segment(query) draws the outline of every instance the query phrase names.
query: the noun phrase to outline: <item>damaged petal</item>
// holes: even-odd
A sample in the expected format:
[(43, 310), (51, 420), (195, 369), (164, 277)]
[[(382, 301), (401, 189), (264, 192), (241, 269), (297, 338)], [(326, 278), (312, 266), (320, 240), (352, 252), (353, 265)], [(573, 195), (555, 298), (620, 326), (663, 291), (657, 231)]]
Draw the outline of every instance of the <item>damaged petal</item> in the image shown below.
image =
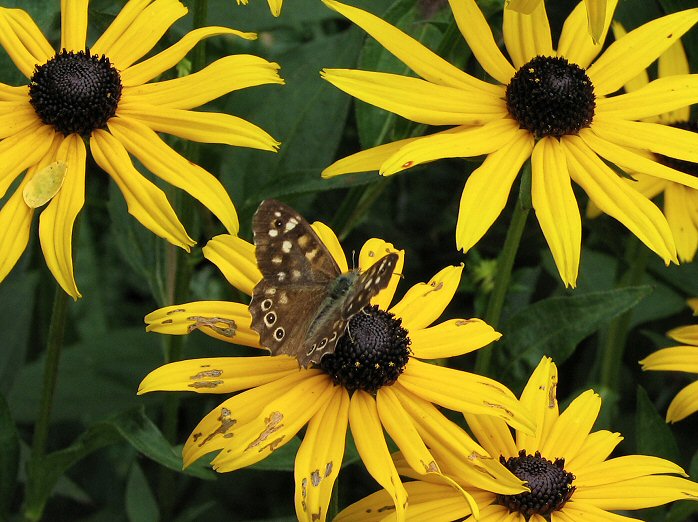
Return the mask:
[[(270, 414), (265, 420), (266, 427), (260, 435), (254, 441), (250, 443), (246, 449), (250, 449), (259, 445), (268, 439), (270, 435), (283, 428), (282, 419), (283, 421), (283, 413), (276, 411)], [(273, 452), (284, 437), (277, 439), (268, 445)], [(260, 450), (264, 448), (260, 448)]]
[(203, 388), (214, 388), (218, 386), (223, 384), (225, 382), (222, 380), (217, 380), (215, 381), (197, 381), (190, 384), (188, 386), (196, 389)]
[(225, 337), (232, 338), (236, 335), (237, 326), (234, 320), (225, 318), (217, 317), (191, 316), (186, 319), (195, 322), (188, 327), (187, 332), (190, 333), (196, 329), (200, 329), (204, 327), (207, 327), (211, 329), (215, 332)]
[(499, 409), (506, 413), (508, 417), (513, 419), (515, 417), (514, 413), (506, 408), (502, 405), (500, 404), (490, 403), (486, 401), (483, 401), (483, 404), (489, 407), (493, 407), (494, 408)]
[[(206, 437), (198, 446), (201, 447), (211, 440), (217, 435), (221, 434), (227, 436), (226, 432), (237, 423), (236, 419), (231, 418), (232, 413), (228, 408), (222, 407), (220, 416), (217, 420), (220, 422), (220, 426)], [(194, 441), (201, 437), (201, 433), (193, 434)], [(231, 433), (227, 438), (232, 437)]]

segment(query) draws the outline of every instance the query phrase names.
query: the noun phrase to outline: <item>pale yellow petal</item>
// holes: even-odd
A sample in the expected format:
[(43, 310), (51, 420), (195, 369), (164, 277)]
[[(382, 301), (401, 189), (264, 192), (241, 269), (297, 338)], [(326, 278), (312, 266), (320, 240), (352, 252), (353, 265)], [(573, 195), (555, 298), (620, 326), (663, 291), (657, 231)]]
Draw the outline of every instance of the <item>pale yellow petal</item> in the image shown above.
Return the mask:
[(65, 49), (69, 51), (84, 51), (86, 48), (86, 42), (88, 18), (88, 4), (89, 0), (61, 0), (61, 49)]
[(695, 210), (698, 203), (698, 191), (675, 183), (668, 184), (664, 193), (664, 211), (676, 243), (678, 257), (681, 262), (688, 262), (692, 261), (698, 248), (698, 225), (693, 222), (691, 209)]
[(26, 175), (13, 194), (6, 201), (0, 210), (0, 266), (0, 283), (6, 277), (15, 265), (25, 250), (29, 240), (34, 209), (29, 207), (24, 201), (22, 192), (24, 187), (31, 177), (31, 172)]
[(557, 55), (566, 59), (582, 68), (586, 69), (601, 51), (617, 4), (617, 0), (600, 0), (606, 2), (605, 17), (598, 39), (590, 38), (588, 13), (585, 5), (580, 2), (568, 17), (563, 26), (557, 49)]
[(667, 411), (666, 420), (672, 423), (677, 422), (698, 411), (698, 380), (681, 389), (671, 402)]
[[(677, 75), (685, 75), (690, 73), (690, 70), (687, 57), (682, 42), (678, 41), (666, 50), (658, 59), (658, 76), (662, 78)], [(690, 107), (687, 106), (671, 112), (662, 116), (664, 123), (670, 123), (680, 121), (688, 121), (690, 116)]]
[(20, 173), (39, 162), (46, 153), (51, 145), (55, 134), (53, 128), (42, 124), (37, 121), (11, 136), (0, 142), (0, 198), (5, 195), (8, 188)]

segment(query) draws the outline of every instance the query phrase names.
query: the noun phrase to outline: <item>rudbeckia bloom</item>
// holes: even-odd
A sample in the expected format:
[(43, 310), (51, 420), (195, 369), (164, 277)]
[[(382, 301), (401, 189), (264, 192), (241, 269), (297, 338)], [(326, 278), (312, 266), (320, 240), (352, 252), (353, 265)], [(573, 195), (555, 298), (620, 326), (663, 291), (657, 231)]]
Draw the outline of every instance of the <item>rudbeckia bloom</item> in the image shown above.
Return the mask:
[[(524, 431), (532, 432), (532, 422), (508, 389), (491, 379), (421, 361), (469, 353), (499, 338), (500, 334), (479, 319), (452, 319), (430, 327), (455, 294), (463, 267), (446, 267), (428, 282), (414, 285), (399, 302), (390, 307), (404, 261), (402, 250), (399, 261), (389, 285), (372, 299), (372, 305), (352, 317), (333, 354), (326, 354), (317, 366), (299, 370), (298, 360), (287, 355), (204, 359), (175, 362), (155, 370), (142, 381), (139, 394), (159, 390), (184, 390), (202, 393), (229, 393), (246, 390), (224, 401), (201, 421), (184, 445), (183, 454), (185, 466), (208, 453), (218, 451), (211, 464), (219, 472), (233, 471), (261, 460), (286, 443), (307, 425), (295, 462), (295, 507), (299, 520), (321, 520), (325, 518), (333, 484), (341, 467), (347, 427), (351, 428), (356, 447), (370, 474), (387, 490), (400, 519), (404, 518), (407, 495), (392, 461), (383, 432), (387, 432), (419, 475), (433, 474), (448, 482), (440, 473), (438, 464), (430, 454), (424, 440), (456, 438), (470, 456), (471, 467), (463, 472), (473, 481), (492, 491), (522, 492), (523, 484), (467, 437), (453, 437), (452, 428), (458, 428), (437, 410), (434, 404), (458, 411), (500, 419)], [(146, 316), (147, 330), (178, 335), (198, 329), (218, 339), (259, 348), (259, 336), (251, 328), (251, 317), (246, 304), (209, 301), (166, 307)], [(249, 295), (262, 276), (257, 267), (253, 245), (237, 237), (224, 234), (209, 241), (203, 254), (217, 265), (231, 284)], [(395, 248), (380, 239), (370, 239), (359, 253), (359, 270), (363, 270)], [(348, 264), (334, 233), (320, 222), (312, 226), (344, 272)], [(477, 509), (475, 501), (460, 489), (460, 493)]]
[[(698, 248), (698, 191), (681, 184), (652, 176), (631, 172), (632, 179), (626, 180), (628, 184), (650, 199), (663, 194), (663, 209), (675, 241), (678, 257), (681, 262), (688, 262), (692, 261)], [(678, 41), (658, 58), (658, 74), (660, 78), (680, 74), (688, 74), (689, 70), (688, 62), (682, 43)], [(690, 119), (690, 107), (684, 107), (644, 120), (651, 122), (657, 122), (698, 133), (698, 124)], [(647, 152), (650, 158), (693, 176), (698, 176), (698, 163), (679, 160), (660, 155), (653, 156), (651, 152)], [(649, 82), (647, 71), (642, 71), (639, 75), (625, 84), (625, 92), (633, 92), (646, 86)], [(613, 29), (616, 38), (620, 38), (626, 34), (622, 26), (614, 22)], [(587, 215), (594, 218), (600, 211), (591, 203), (587, 210)]]
[[(640, 362), (643, 370), (654, 370), (688, 372), (698, 374), (698, 324), (676, 328), (666, 333), (668, 336), (682, 345), (661, 349), (651, 354)], [(665, 420), (672, 423), (681, 420), (698, 410), (698, 381), (695, 381), (682, 389), (670, 403)], [(692, 308), (694, 315), (698, 315), (698, 297), (688, 300), (688, 305)]]
[[(46, 263), (61, 287), (74, 298), (80, 297), (73, 275), (72, 238), (73, 224), (84, 203), (86, 155), (85, 140), (89, 140), (90, 151), (97, 164), (112, 177), (126, 199), (130, 213), (152, 232), (187, 250), (194, 244), (175, 214), (163, 191), (136, 170), (130, 155), (161, 179), (187, 192), (207, 207), (232, 234), (239, 230), (236, 211), (222, 184), (212, 175), (175, 152), (156, 133), (163, 132), (190, 140), (276, 150), (278, 143), (262, 129), (242, 119), (219, 113), (189, 111), (228, 92), (255, 85), (283, 82), (277, 74), (278, 65), (250, 55), (226, 56), (196, 73), (168, 81), (150, 82), (179, 62), (198, 41), (216, 35), (233, 35), (251, 40), (257, 36), (221, 27), (204, 27), (190, 32), (174, 45), (136, 64), (149, 52), (175, 21), (188, 12), (178, 0), (129, 1), (104, 33), (91, 46), (87, 47), (87, 0), (62, 1), (62, 25), (60, 50), (56, 53), (28, 14), (24, 10), (0, 8), (0, 42), (20, 71), (30, 80), (27, 86), (0, 85), (0, 198), (22, 172), (28, 171), (0, 211), (0, 281), (8, 274), (27, 246), (34, 210), (47, 198), (35, 198), (31, 191), (56, 191), (40, 217), (39, 236)], [(54, 181), (62, 171), (65, 177)], [(51, 169), (62, 164), (63, 170)]]
[[(280, 13), (282, 6), (283, 0), (268, 0), (269, 7), (273, 16), (278, 17)], [(247, 5), (249, 0), (236, 0), (238, 5), (242, 4)]]
[[(599, 41), (603, 33), (604, 24), (606, 17), (607, 0), (584, 0), (586, 7), (588, 19), (588, 26), (589, 33), (595, 42)], [(506, 4), (506, 8), (514, 10), (524, 14), (531, 14), (534, 10), (543, 0), (509, 0)]]
[[(325, 177), (377, 169), (383, 175), (391, 175), (411, 167), (441, 158), (487, 156), (482, 165), (469, 176), (462, 194), (456, 230), (456, 246), (466, 252), (479, 241), (504, 208), (512, 185), (525, 160), (532, 158), (532, 204), (564, 284), (575, 286), (581, 249), (581, 218), (571, 181), (579, 185), (602, 211), (617, 219), (668, 263), (676, 260), (675, 244), (665, 217), (651, 201), (628, 186), (607, 163), (698, 189), (698, 179), (638, 154), (635, 149), (647, 149), (658, 154), (687, 161), (698, 161), (698, 136), (687, 131), (638, 120), (698, 102), (698, 75), (680, 75), (656, 80), (636, 92), (618, 95), (612, 94), (651, 63), (698, 20), (698, 9), (687, 10), (650, 21), (612, 44), (600, 57), (601, 44), (594, 44), (586, 32), (587, 19), (583, 3), (578, 4), (564, 24), (557, 50), (553, 49), (549, 25), (543, 1), (527, 16), (508, 9), (504, 11), (503, 37), (511, 62), (502, 54), (485, 19), (474, 0), (449, 0), (456, 22), (476, 58), (495, 82), (484, 82), (460, 70), (396, 28), (370, 13), (330, 0), (323, 1), (361, 27), (422, 78), (356, 70), (328, 69), (322, 73), (329, 82), (359, 99), (426, 125), (457, 125), (428, 136), (405, 139), (375, 147), (337, 161), (322, 172)], [(602, 40), (605, 36), (617, 2), (609, 1)]]
[[(560, 414), (556, 397), (557, 371), (551, 359), (544, 357), (532, 375), (520, 399), (534, 414), (538, 424), (535, 436), (517, 432), (514, 437), (506, 425), (497, 419), (466, 416), (468, 424), (479, 441), (491, 456), (499, 456), (502, 463), (529, 486), (531, 491), (513, 495), (499, 495), (477, 490), (461, 480), (461, 485), (473, 495), (480, 504), (479, 522), (575, 522), (584, 520), (605, 521), (634, 521), (638, 519), (615, 514), (614, 510), (634, 510), (657, 506), (681, 499), (698, 500), (698, 484), (686, 479), (683, 469), (669, 461), (653, 456), (629, 455), (608, 459), (610, 454), (623, 438), (619, 434), (603, 430), (590, 432), (601, 407), (601, 398), (590, 389), (573, 400), (564, 412)], [(411, 497), (407, 514), (418, 520), (421, 514), (431, 520), (476, 520), (470, 514), (469, 507), (451, 488), (431, 479), (415, 477), (420, 480), (404, 484)], [(388, 519), (385, 514), (390, 505), (383, 492), (378, 492), (354, 504), (339, 514), (337, 521), (353, 520), (372, 521)], [(429, 449), (439, 458), (443, 472), (457, 478), (464, 463), (447, 445), (439, 443)], [(398, 456), (398, 467), (403, 473), (415, 476), (404, 465), (404, 459)]]

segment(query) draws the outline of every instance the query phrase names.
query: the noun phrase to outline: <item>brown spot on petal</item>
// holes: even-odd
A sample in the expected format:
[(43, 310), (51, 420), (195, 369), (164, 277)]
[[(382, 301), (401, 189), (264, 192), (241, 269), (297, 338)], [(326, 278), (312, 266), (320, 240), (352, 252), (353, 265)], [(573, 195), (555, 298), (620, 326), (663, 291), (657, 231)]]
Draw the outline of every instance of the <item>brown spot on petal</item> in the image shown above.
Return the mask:
[[(274, 433), (282, 428), (283, 414), (280, 412), (276, 411), (271, 413), (271, 415), (265, 419), (265, 428), (258, 437), (254, 441), (250, 443), (246, 449), (250, 449), (259, 445), (265, 441)], [(283, 437), (269, 444), (271, 451), (274, 451)], [(264, 448), (260, 448), (260, 450)]]
[(483, 401), (483, 404), (489, 407), (492, 407), (501, 410), (506, 413), (508, 417), (513, 418), (515, 417), (513, 413), (502, 405), (500, 404), (490, 403), (486, 401)]
[(423, 461), (422, 464), (424, 466), (426, 474), (427, 473), (440, 473), (440, 470), (438, 466), (435, 461), (432, 461), (427, 464), (426, 465)]
[(223, 373), (223, 371), (218, 369), (212, 369), (214, 370), (210, 370), (202, 371), (195, 375), (190, 377), (191, 380), (195, 380), (202, 379), (208, 377), (220, 377)]
[(173, 315), (173, 314), (186, 312), (186, 309), (182, 308), (177, 308), (179, 309), (174, 309), (166, 313), (168, 314), (165, 315)]
[(325, 475), (323, 476), (328, 477), (332, 473), (333, 467), (333, 463), (331, 462), (329, 462), (326, 464)]
[(217, 317), (191, 316), (186, 319), (189, 321), (194, 321), (194, 324), (189, 325), (188, 330), (190, 334), (193, 330), (207, 327), (211, 329), (215, 332), (226, 337), (231, 338), (235, 337), (237, 327), (235, 321), (230, 319)]
[(215, 381), (197, 381), (189, 384), (188, 386), (196, 389), (203, 388), (214, 388), (224, 383), (224, 380), (217, 380)]
[(456, 326), (463, 326), (476, 321), (473, 320), (471, 319), (457, 319), (455, 323)]
[[(211, 440), (217, 435), (225, 435), (227, 431), (231, 428), (237, 423), (236, 419), (231, 418), (232, 413), (228, 408), (222, 407), (221, 409), (221, 413), (217, 420), (220, 422), (220, 426), (208, 435), (198, 446), (201, 447)], [(196, 441), (197, 436), (194, 440)], [(202, 434), (197, 434), (200, 436)]]
[(312, 472), (310, 476), (312, 484), (314, 487), (318, 487), (321, 482), (322, 478), (318, 469), (317, 469)]

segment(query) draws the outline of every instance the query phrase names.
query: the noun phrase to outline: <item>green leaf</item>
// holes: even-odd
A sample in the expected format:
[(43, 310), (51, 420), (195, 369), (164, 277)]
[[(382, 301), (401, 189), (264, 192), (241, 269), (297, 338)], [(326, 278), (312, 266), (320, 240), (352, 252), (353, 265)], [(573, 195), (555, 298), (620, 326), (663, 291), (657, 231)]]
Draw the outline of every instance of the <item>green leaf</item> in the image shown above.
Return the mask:
[(4, 397), (0, 393), (0, 520), (6, 520), (12, 500), (16, 484), (20, 455), (20, 446), (18, 433)]
[(635, 429), (636, 437), (636, 453), (661, 457), (674, 462), (680, 462), (680, 453), (675, 439), (670, 428), (655, 408), (643, 387), (637, 386)]
[(550, 356), (559, 366), (573, 353), (580, 341), (597, 331), (615, 317), (635, 307), (653, 291), (650, 286), (639, 286), (600, 292), (596, 292), (544, 299), (522, 309), (503, 324), (500, 330), (503, 334), (502, 343), (504, 347), (497, 347), (505, 375), (527, 375), (530, 369), (536, 366), (543, 355)]
[(129, 522), (159, 522), (160, 516), (157, 502), (153, 493), (143, 472), (138, 464), (135, 462), (131, 469), (127, 480), (125, 506)]

